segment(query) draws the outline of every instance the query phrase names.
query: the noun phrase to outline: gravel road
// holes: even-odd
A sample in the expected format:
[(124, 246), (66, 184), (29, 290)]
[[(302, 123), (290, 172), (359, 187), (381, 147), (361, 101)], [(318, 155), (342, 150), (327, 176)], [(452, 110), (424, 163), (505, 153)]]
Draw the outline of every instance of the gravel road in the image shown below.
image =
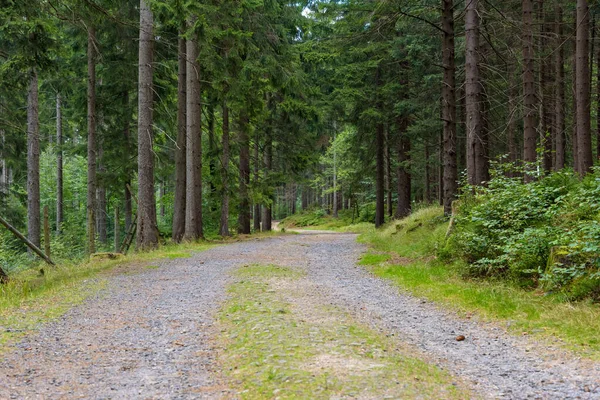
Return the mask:
[[(270, 264), (303, 268), (327, 301), (349, 311), (360, 320), (419, 349), (426, 359), (473, 383), (474, 390), (486, 398), (567, 398), (600, 399), (600, 364), (577, 359), (557, 349), (543, 347), (528, 337), (512, 336), (494, 325), (464, 319), (404, 293), (355, 265), (365, 247), (356, 243), (356, 235), (318, 232), (305, 232), (301, 234), (241, 242), (215, 248), (188, 258), (160, 262), (157, 269), (140, 268), (134, 273), (110, 277), (109, 289), (72, 310), (58, 320), (45, 326), (21, 342), (0, 361), (0, 399), (32, 399), (36, 398), (158, 399), (236, 398), (220, 376), (216, 350), (212, 344), (214, 318), (223, 299), (234, 268), (251, 263)], [(456, 342), (455, 336), (466, 335), (466, 341)]]

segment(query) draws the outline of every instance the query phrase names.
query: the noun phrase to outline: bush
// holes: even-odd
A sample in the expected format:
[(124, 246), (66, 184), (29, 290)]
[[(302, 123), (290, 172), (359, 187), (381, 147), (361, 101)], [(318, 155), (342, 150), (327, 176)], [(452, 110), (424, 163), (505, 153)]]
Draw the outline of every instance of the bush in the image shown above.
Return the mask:
[[(549, 290), (562, 290), (570, 297), (579, 299), (597, 292), (600, 275), (600, 173), (598, 169), (581, 181), (572, 173), (567, 171), (553, 173), (526, 185), (518, 178), (508, 178), (501, 174), (500, 169), (496, 169), (487, 187), (467, 188), (459, 201), (458, 214), (455, 218), (455, 229), (443, 254), (455, 254), (469, 263), (468, 273), (473, 276), (486, 277), (492, 276), (515, 280), (521, 285), (537, 287), (541, 283)], [(554, 249), (561, 249), (559, 258), (552, 254)]]

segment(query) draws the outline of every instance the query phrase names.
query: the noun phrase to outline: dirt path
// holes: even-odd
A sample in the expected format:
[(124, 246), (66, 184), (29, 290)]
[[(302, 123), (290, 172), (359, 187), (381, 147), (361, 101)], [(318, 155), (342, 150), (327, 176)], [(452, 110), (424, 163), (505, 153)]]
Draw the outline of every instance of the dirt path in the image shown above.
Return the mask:
[[(237, 279), (231, 274), (239, 267), (252, 264), (273, 264), (303, 270), (305, 286), (314, 294), (297, 303), (308, 316), (315, 300), (336, 307), (400, 343), (411, 347), (429, 362), (439, 366), (471, 384), (480, 395), (487, 398), (600, 398), (600, 365), (573, 359), (556, 350), (544, 349), (544, 356), (539, 356), (539, 346), (526, 337), (513, 337), (490, 325), (460, 319), (429, 304), (404, 294), (355, 265), (364, 247), (355, 241), (355, 235), (305, 232), (301, 234), (233, 244), (212, 249), (189, 258), (165, 261), (152, 268), (111, 278), (110, 289), (24, 340), (0, 362), (0, 398), (139, 398), (158, 399), (229, 398), (238, 396), (221, 378), (213, 337), (226, 333), (214, 330), (215, 317), (226, 296), (226, 288)], [(454, 340), (459, 333), (468, 338), (461, 343)]]

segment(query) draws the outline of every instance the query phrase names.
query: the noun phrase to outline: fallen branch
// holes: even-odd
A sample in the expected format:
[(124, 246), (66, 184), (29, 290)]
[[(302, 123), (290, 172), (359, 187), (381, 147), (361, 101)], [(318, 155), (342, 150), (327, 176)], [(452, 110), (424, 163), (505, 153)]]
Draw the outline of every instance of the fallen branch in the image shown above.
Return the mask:
[(34, 244), (30, 241), (16, 229), (12, 226), (5, 220), (0, 216), (0, 224), (4, 225), (8, 230), (24, 243), (36, 254), (41, 258), (48, 264), (55, 267), (55, 263), (40, 249)]

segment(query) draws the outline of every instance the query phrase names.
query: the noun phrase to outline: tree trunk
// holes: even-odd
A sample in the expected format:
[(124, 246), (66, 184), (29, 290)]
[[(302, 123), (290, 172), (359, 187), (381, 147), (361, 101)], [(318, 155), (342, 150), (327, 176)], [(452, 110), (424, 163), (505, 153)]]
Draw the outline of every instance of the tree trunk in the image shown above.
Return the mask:
[(597, 95), (597, 131), (596, 135), (597, 135), (596, 141), (597, 141), (596, 155), (597, 159), (600, 159), (600, 46), (596, 49), (597, 65), (597, 89), (596, 87), (597, 92), (596, 97)]
[(56, 232), (60, 235), (62, 231), (63, 217), (63, 154), (62, 145), (63, 141), (62, 134), (62, 117), (61, 98), (59, 93), (57, 93), (56, 98), (56, 140), (57, 162), (57, 186), (56, 209)]
[(28, 238), (35, 246), (40, 247), (41, 239), (40, 193), (40, 154), (39, 131), (39, 122), (38, 85), (38, 80), (37, 73), (34, 68), (31, 72), (29, 89), (28, 94), (27, 121), (27, 184)]
[(429, 148), (430, 148), (429, 144), (425, 141), (424, 148), (424, 152), (425, 150), (424, 156), (425, 168), (424, 189), (424, 202), (427, 204), (431, 204), (431, 171), (429, 159), (430, 159), (430, 153)]
[(195, 241), (203, 237), (202, 210), (202, 149), (201, 126), (201, 100), (200, 73), (200, 66), (198, 61), (199, 51), (197, 39), (187, 39), (187, 105), (186, 118), (187, 122), (186, 163), (187, 168), (186, 179), (187, 194), (186, 200), (185, 239), (189, 241)]
[[(522, 4), (523, 24), (523, 90), (524, 104), (524, 147), (523, 160), (528, 163), (535, 163), (537, 158), (536, 149), (536, 144), (537, 138), (535, 120), (536, 106), (535, 80), (534, 69), (534, 50), (533, 27), (533, 0), (523, 0)], [(525, 177), (526, 181), (530, 181), (534, 178), (530, 175), (534, 171), (530, 171)], [(527, 168), (531, 169), (531, 165)]]
[[(267, 123), (268, 124), (265, 131), (265, 144), (263, 158), (264, 156), (264, 178), (265, 182), (270, 182), (270, 175), (272, 168), (272, 153), (273, 149), (272, 144), (272, 127), (270, 119)], [(262, 224), (262, 231), (272, 231), (272, 211), (274, 202), (270, 204), (263, 207)], [(271, 200), (274, 201), (272, 194), (271, 196)], [(271, 111), (275, 111), (271, 108), (270, 106)]]
[[(572, 136), (571, 145), (572, 143), (573, 168), (576, 173), (580, 173), (579, 169), (580, 165), (578, 158), (579, 154), (578, 153), (577, 126), (577, 75), (576, 71), (577, 61), (576, 44), (576, 40), (572, 40), (572, 59), (571, 57), (572, 64), (572, 101), (573, 109), (572, 113), (573, 117)], [(574, 23), (573, 38), (577, 37), (576, 36), (577, 28), (577, 14), (575, 13)]]
[(469, 185), (479, 185), (483, 182), (478, 178), (481, 174), (480, 169), (485, 168), (480, 163), (480, 158), (483, 153), (482, 146), (482, 115), (481, 92), (481, 83), (479, 67), (479, 27), (480, 23), (478, 9), (478, 0), (469, 0), (467, 3), (465, 21), (466, 48), (465, 61), (465, 69), (466, 121), (467, 143), (467, 172)]
[[(384, 125), (383, 121), (379, 121), (376, 126), (375, 148), (376, 154), (376, 202), (375, 225), (376, 229), (385, 223), (385, 186), (384, 177), (385, 173), (384, 158), (384, 144), (385, 140), (384, 133)], [(381, 79), (381, 67), (378, 66), (376, 73), (377, 90), (379, 90), (382, 84)], [(380, 111), (384, 111), (382, 105), (379, 101), (377, 106)]]
[[(253, 178), (255, 187), (258, 187), (259, 183), (259, 172), (260, 168), (259, 149), (259, 144), (258, 129), (255, 134), (254, 149), (254, 174)], [(260, 232), (261, 228), (261, 206), (258, 202), (254, 204), (253, 221), (253, 228), (255, 232)]]
[(136, 242), (137, 248), (143, 250), (158, 247), (158, 233), (156, 213), (154, 178), (153, 133), (153, 45), (154, 38), (153, 29), (153, 14), (146, 0), (140, 0), (139, 66), (138, 109), (138, 217), (137, 238)]
[(591, 104), (590, 91), (589, 48), (589, 12), (587, 0), (577, 0), (577, 22), (576, 45), (576, 75), (577, 83), (576, 87), (577, 103), (577, 147), (579, 167), (578, 170), (581, 175), (588, 173), (593, 165), (593, 161), (591, 145), (591, 123), (590, 108)]
[[(133, 209), (132, 198), (130, 190), (131, 184), (131, 171), (129, 167), (127, 167), (125, 172), (124, 195), (124, 203), (125, 213), (124, 217), (125, 223), (125, 232), (129, 231), (129, 229), (132, 223), (133, 215)], [(127, 155), (131, 149), (130, 132), (129, 94), (126, 90), (123, 94), (123, 106), (126, 111), (127, 109), (126, 117), (124, 121), (124, 128), (123, 132), (126, 152)]]
[(238, 226), (238, 233), (243, 234), (250, 234), (250, 204), (248, 190), (248, 186), (250, 182), (250, 157), (248, 129), (249, 121), (247, 115), (244, 114), (245, 111), (241, 111), (239, 118), (238, 133), (238, 142), (240, 154), (239, 157), (239, 173), (240, 177), (239, 190), (240, 203), (239, 203)]
[[(391, 164), (389, 132), (389, 123), (384, 132), (384, 150), (385, 172), (385, 180), (386, 202), (387, 213), (388, 217), (392, 218), (393, 216), (392, 192), (391, 187), (392, 183), (391, 168)], [(342, 198), (342, 208), (347, 209), (344, 207), (345, 203), (344, 199)]]
[(95, 252), (96, 204), (96, 162), (97, 158), (96, 143), (96, 75), (95, 66), (96, 58), (95, 29), (91, 25), (88, 29), (87, 55), (88, 69), (87, 108), (87, 127), (88, 131), (87, 156), (88, 157), (87, 164), (88, 169), (87, 174), (87, 214), (88, 254), (92, 254)]
[(229, 159), (230, 155), (229, 136), (229, 113), (226, 100), (223, 100), (222, 107), (223, 126), (222, 127), (222, 159), (221, 174), (223, 191), (221, 197), (221, 210), (219, 234), (224, 237), (229, 236), (230, 235), (228, 223), (229, 213)]
[(409, 152), (411, 147), (410, 140), (406, 135), (406, 125), (405, 121), (400, 121), (399, 127), (400, 131), (398, 146), (397, 192), (398, 198), (396, 213), (396, 218), (403, 218), (409, 215), (411, 211), (411, 185), (410, 162), (410, 156)]
[(550, 67), (546, 50), (549, 45), (547, 38), (549, 33), (547, 27), (546, 14), (544, 10), (544, 2), (541, 0), (538, 3), (538, 25), (540, 26), (539, 53), (540, 75), (539, 73), (540, 82), (539, 87), (540, 93), (539, 97), (540, 101), (540, 142), (543, 147), (543, 170), (547, 173), (552, 170), (552, 138), (550, 135), (550, 131), (552, 124), (551, 110), (553, 105), (552, 96), (550, 88)]
[[(216, 191), (215, 180), (216, 172), (216, 168), (215, 159), (217, 152), (216, 148), (215, 131), (215, 106), (213, 102), (209, 102), (208, 107), (208, 127), (207, 131), (208, 135), (208, 142), (209, 176), (210, 177), (209, 184), (209, 191), (210, 195), (209, 197), (211, 200)], [(209, 201), (211, 211), (214, 211), (213, 201)]]
[(555, 5), (555, 28), (556, 42), (559, 47), (555, 54), (555, 109), (554, 130), (553, 134), (554, 138), (555, 158), (554, 168), (557, 172), (565, 167), (565, 114), (565, 82), (563, 32), (563, 14), (561, 5)]
[(172, 237), (174, 242), (178, 243), (182, 240), (185, 230), (186, 196), (186, 111), (187, 104), (186, 93), (186, 40), (182, 37), (186, 29), (182, 28), (178, 42), (178, 89), (177, 130), (177, 136), (175, 154), (175, 178), (174, 209), (173, 214)]
[[(98, 239), (100, 243), (105, 244), (107, 243), (107, 209), (106, 190), (103, 184), (100, 184), (101, 180), (97, 184), (96, 196), (97, 194), (97, 206), (96, 210)], [(101, 175), (106, 172), (103, 163), (103, 145), (101, 140), (97, 140), (97, 150), (98, 158), (97, 163), (98, 167), (98, 171)]]

